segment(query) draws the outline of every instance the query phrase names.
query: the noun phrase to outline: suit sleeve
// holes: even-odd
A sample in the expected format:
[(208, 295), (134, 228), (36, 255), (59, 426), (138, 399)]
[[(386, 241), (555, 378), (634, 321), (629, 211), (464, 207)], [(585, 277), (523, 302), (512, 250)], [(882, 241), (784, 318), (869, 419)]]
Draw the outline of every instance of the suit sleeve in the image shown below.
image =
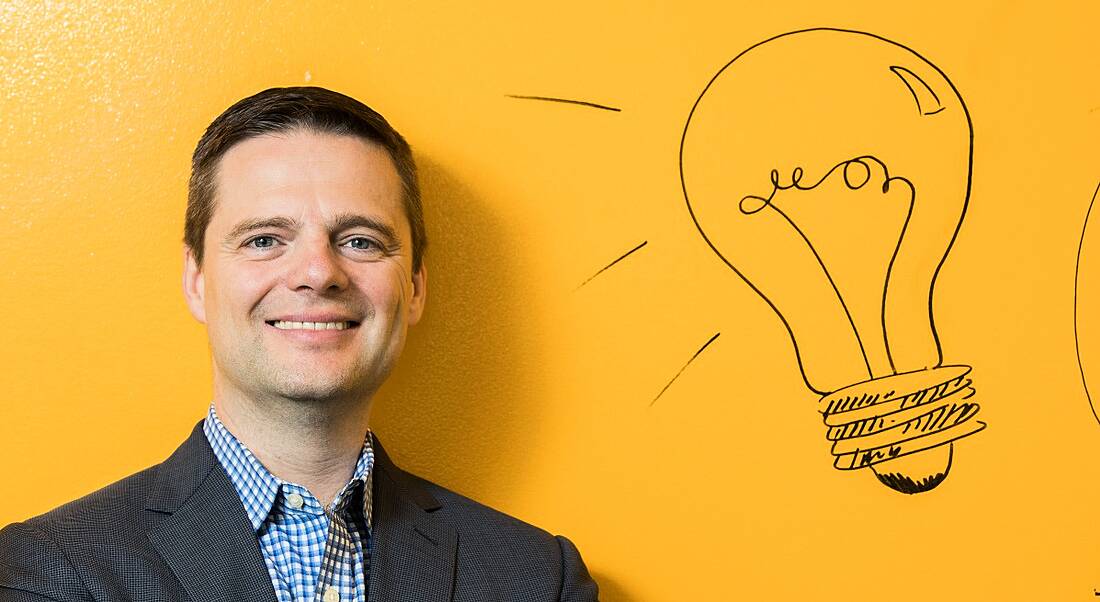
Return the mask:
[(564, 537), (556, 536), (561, 551), (562, 571), (562, 585), (559, 602), (598, 602), (598, 586), (590, 575), (577, 549), (571, 541)]
[(92, 600), (76, 571), (62, 550), (47, 535), (25, 523), (14, 523), (0, 530), (0, 602), (69, 602)]

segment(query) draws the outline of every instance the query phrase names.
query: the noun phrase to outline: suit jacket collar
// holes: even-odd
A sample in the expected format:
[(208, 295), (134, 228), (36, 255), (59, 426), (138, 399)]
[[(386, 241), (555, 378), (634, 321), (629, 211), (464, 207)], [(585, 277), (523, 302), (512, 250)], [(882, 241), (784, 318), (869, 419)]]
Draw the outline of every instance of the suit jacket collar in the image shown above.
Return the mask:
[(374, 502), (375, 524), (373, 535), (368, 602), (387, 602), (410, 600), (429, 602), (444, 602), (452, 599), (455, 577), (458, 534), (435, 514), (442, 506), (416, 478), (403, 471), (394, 464), (376, 437), (374, 443), (375, 455)]
[(191, 599), (195, 601), (229, 600), (276, 602), (277, 598), (252, 525), (228, 476), (217, 461), (202, 430), (200, 421), (189, 437), (160, 467), (155, 485), (146, 505), (147, 511), (170, 514), (148, 533), (149, 539), (170, 567)]
[[(189, 437), (161, 466), (146, 505), (147, 511), (170, 515), (149, 531), (149, 539), (173, 571), (192, 601), (225, 600), (276, 602), (276, 597), (256, 535), (236, 492), (209, 446), (199, 421)], [(457, 533), (442, 522), (436, 513), (442, 506), (418, 480), (396, 466), (375, 437), (374, 512), (368, 602), (395, 602), (401, 600), (443, 602), (452, 599), (456, 565)]]

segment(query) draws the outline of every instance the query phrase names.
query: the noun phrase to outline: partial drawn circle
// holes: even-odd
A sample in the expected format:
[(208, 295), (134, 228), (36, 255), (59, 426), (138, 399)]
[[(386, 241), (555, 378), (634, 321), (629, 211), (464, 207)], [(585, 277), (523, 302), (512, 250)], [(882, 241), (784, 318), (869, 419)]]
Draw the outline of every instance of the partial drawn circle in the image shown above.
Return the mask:
[(1078, 362), (1083, 384), (1094, 417), (1100, 424), (1100, 414), (1097, 407), (1100, 382), (1100, 227), (1097, 223), (1100, 219), (1095, 214), (1097, 196), (1100, 191), (1099, 184), (1087, 210), (1078, 250), (1075, 277), (1074, 316), (1074, 330)]

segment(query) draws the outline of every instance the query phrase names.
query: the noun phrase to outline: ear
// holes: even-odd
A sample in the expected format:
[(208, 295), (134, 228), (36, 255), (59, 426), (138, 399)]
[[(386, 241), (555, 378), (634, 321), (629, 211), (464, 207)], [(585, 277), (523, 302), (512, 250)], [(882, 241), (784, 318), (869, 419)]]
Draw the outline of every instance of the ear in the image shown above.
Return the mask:
[(411, 326), (416, 324), (420, 319), (423, 313), (426, 299), (427, 289), (427, 275), (426, 266), (422, 263), (419, 269), (412, 276), (413, 291), (409, 303), (408, 324)]
[(183, 255), (184, 264), (182, 283), (184, 296), (191, 314), (201, 323), (206, 323), (204, 299), (205, 295), (205, 289), (204, 276), (201, 268), (198, 264), (192, 249), (184, 244)]

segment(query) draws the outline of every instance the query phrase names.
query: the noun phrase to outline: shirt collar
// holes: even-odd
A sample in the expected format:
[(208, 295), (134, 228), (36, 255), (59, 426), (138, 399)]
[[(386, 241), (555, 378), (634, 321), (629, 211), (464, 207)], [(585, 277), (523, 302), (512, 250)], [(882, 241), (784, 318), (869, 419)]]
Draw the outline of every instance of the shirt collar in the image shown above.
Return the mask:
[[(238, 440), (224, 425), (218, 417), (212, 403), (202, 429), (215, 455), (226, 471), (242, 503), (254, 530), (258, 532), (270, 515), (281, 488), (289, 486), (304, 490), (301, 486), (283, 480), (271, 474), (243, 443)], [(346, 498), (354, 494), (358, 482), (363, 482), (363, 518), (368, 529), (372, 529), (372, 473), (374, 457), (371, 432), (368, 428), (352, 477), (337, 496), (334, 504), (338, 509)]]

